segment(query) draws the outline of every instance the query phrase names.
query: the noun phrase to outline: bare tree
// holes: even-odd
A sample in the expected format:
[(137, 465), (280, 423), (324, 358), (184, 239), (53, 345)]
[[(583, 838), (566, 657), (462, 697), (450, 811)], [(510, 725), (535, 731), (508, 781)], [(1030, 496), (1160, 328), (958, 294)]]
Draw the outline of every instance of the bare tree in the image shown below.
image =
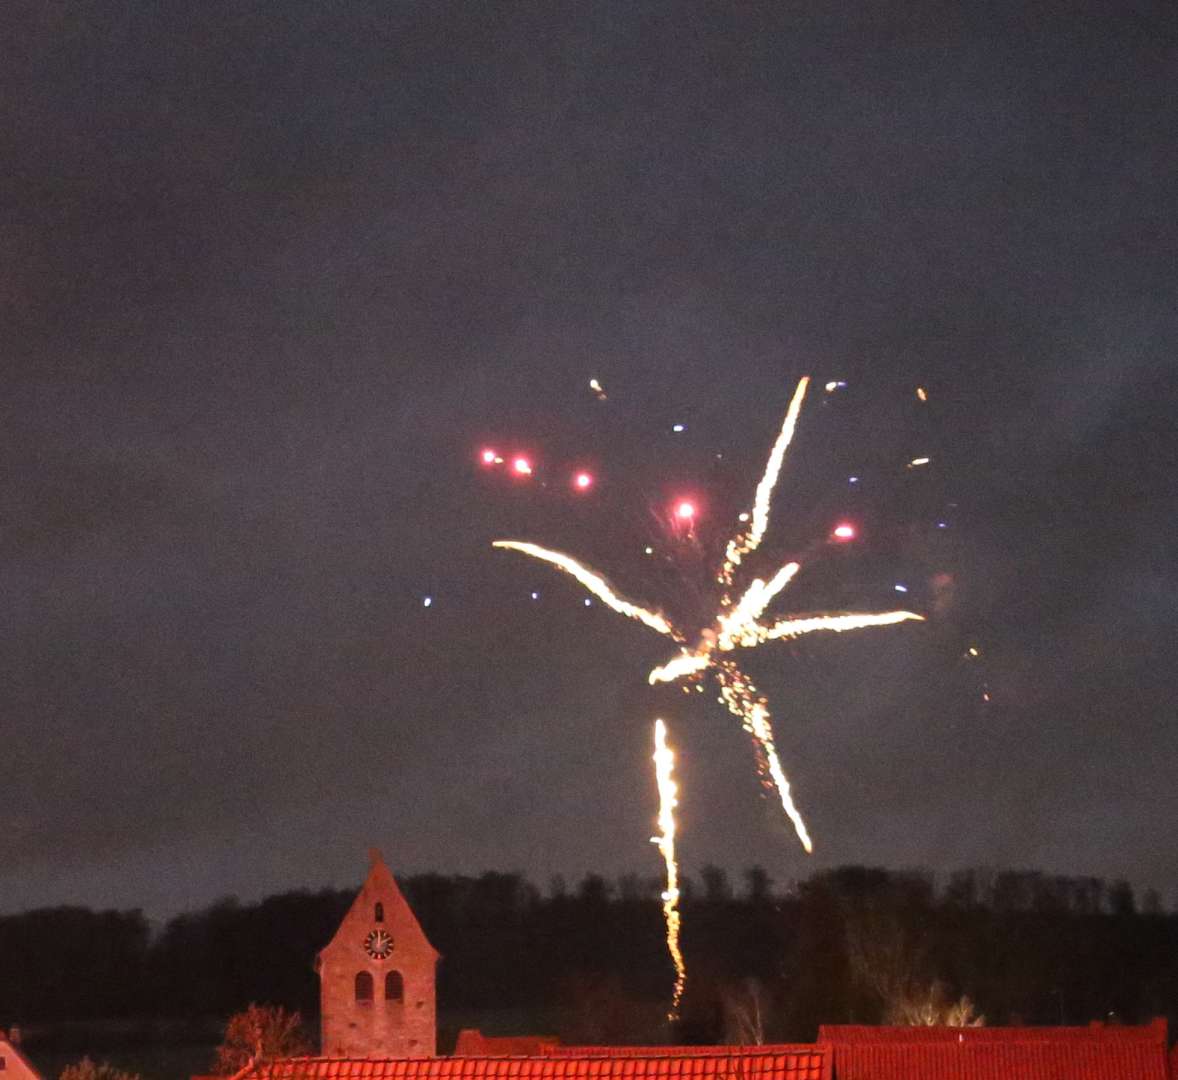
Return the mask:
[(928, 1026), (973, 1027), (984, 1026), (986, 1017), (977, 1013), (973, 1001), (966, 995), (951, 1001), (943, 983), (935, 981), (925, 987), (888, 1003), (885, 1019), (888, 1024), (907, 1026)]
[(764, 1025), (770, 1010), (770, 1004), (763, 984), (758, 979), (750, 977), (737, 986), (730, 986), (723, 991), (722, 998), (724, 1017), (724, 1038), (727, 1043), (735, 1045), (763, 1045), (765, 1041)]
[(898, 912), (876, 905), (856, 906), (845, 913), (846, 950), (851, 973), (856, 984), (881, 1000), (885, 1023), (909, 1026), (982, 1026), (986, 1018), (978, 1013), (967, 994), (953, 1001), (946, 985), (933, 973), (926, 938), (902, 922)]
[(212, 1070), (217, 1075), (232, 1075), (252, 1061), (301, 1056), (311, 1053), (311, 1046), (303, 1030), (299, 1012), (289, 1013), (280, 1006), (251, 1004), (246, 1010), (233, 1015), (227, 1023), (224, 1039), (217, 1051)]
[(60, 1080), (143, 1080), (138, 1074), (124, 1071), (106, 1062), (96, 1063), (87, 1056), (75, 1063), (65, 1066), (60, 1074)]

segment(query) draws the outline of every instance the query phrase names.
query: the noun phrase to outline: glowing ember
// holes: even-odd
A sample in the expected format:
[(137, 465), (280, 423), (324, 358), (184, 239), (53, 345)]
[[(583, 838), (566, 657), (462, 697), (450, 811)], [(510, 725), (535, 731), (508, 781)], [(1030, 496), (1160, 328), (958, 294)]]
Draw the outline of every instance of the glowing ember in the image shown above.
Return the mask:
[(675, 515), (682, 520), (690, 520), (694, 518), (696, 513), (696, 508), (694, 504), (688, 501), (682, 501), (675, 507)]
[(487, 448), (483, 450), (480, 455), (482, 463), (485, 465), (491, 465), (496, 463), (498, 456), (495, 450)]
[(587, 472), (579, 472), (574, 477), (574, 486), (579, 490), (583, 491), (589, 489), (593, 483), (593, 478), (591, 474)]
[(517, 475), (526, 476), (532, 475), (533, 471), (533, 467), (529, 459), (522, 456), (517, 456), (512, 463), (512, 469)]
[(832, 530), (832, 536), (837, 540), (845, 542), (854, 539), (857, 535), (855, 527), (848, 523), (840, 523)]
[(659, 800), (658, 825), (660, 833), (650, 840), (656, 844), (664, 860), (666, 871), (666, 887), (662, 894), (667, 946), (676, 974), (671, 1007), (668, 1013), (668, 1020), (676, 1021), (686, 979), (686, 969), (680, 946), (680, 924), (678, 874), (675, 850), (676, 824), (674, 814), (677, 804), (677, 785), (673, 779), (674, 753), (666, 742), (666, 725), (662, 719), (656, 719), (654, 726), (654, 759)]

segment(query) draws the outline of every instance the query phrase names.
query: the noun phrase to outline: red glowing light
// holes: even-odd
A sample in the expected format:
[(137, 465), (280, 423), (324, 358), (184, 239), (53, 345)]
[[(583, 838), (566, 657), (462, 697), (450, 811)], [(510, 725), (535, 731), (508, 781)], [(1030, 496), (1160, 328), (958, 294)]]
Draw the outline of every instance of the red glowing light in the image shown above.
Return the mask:
[(680, 501), (675, 508), (675, 514), (680, 520), (687, 521), (692, 520), (696, 513), (696, 507), (691, 501)]
[(590, 473), (582, 471), (575, 474), (573, 482), (575, 487), (579, 490), (584, 491), (589, 489), (593, 483), (593, 478)]
[(518, 456), (513, 460), (512, 465), (513, 470), (517, 475), (524, 476), (532, 476), (533, 468), (529, 459), (522, 456)]
[(848, 523), (840, 523), (833, 530), (832, 535), (835, 540), (842, 542), (853, 540), (857, 534), (855, 527)]
[(494, 465), (498, 456), (495, 450), (488, 448), (482, 450), (480, 457), (483, 465)]

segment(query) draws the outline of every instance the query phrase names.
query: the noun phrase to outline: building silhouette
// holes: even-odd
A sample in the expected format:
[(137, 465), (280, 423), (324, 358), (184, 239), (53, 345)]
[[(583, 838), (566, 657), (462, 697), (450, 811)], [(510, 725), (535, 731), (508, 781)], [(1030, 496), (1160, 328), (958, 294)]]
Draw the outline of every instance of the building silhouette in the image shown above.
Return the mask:
[(366, 881), (330, 942), (319, 953), (315, 965), (320, 981), (322, 1054), (334, 1057), (395, 1059), (433, 1057), (437, 1053), (435, 979), (439, 954), (430, 943), (378, 851), (370, 851), (370, 868)]

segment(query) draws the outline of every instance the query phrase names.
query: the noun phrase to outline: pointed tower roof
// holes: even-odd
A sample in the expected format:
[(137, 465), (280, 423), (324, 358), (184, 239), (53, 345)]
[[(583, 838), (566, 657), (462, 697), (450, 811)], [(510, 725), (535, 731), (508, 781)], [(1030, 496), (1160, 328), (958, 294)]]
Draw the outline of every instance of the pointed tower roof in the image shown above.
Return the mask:
[(352, 945), (350, 935), (354, 925), (371, 923), (370, 914), (378, 903), (383, 906), (384, 920), (390, 927), (396, 927), (400, 940), (408, 944), (407, 937), (419, 949), (426, 951), (436, 959), (441, 955), (430, 943), (378, 849), (369, 850), (370, 868), (366, 879), (332, 939), (320, 952), (320, 958), (342, 945)]

